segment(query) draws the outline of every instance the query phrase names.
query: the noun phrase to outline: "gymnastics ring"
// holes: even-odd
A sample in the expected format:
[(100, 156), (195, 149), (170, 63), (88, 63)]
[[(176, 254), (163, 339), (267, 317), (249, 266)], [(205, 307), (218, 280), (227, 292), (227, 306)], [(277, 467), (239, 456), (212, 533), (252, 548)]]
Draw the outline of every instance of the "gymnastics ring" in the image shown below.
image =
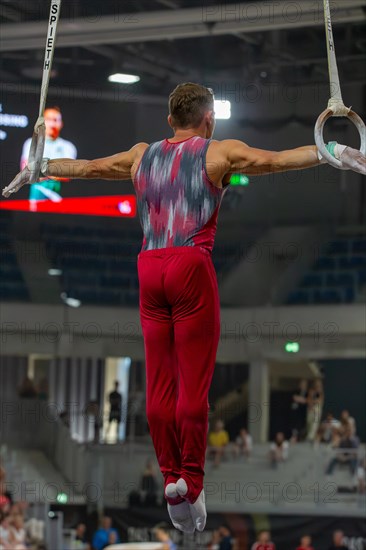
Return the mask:
[(45, 123), (43, 117), (39, 117), (35, 125), (31, 143), (28, 162), (32, 169), (31, 170), (29, 180), (29, 184), (36, 182), (39, 180), (40, 173), (45, 143), (46, 131)]
[(51, 71), (55, 47), (57, 33), (57, 29), (60, 13), (62, 0), (51, 0), (46, 46), (44, 59), (39, 111), (39, 115), (34, 127), (28, 161), (27, 163), (30, 171), (28, 182), (24, 181), (17, 186), (9, 190), (10, 185), (4, 188), (2, 193), (4, 197), (8, 198), (13, 193), (17, 192), (23, 185), (35, 183), (39, 180), (45, 144), (46, 134), (44, 115)]
[[(340, 116), (340, 115), (335, 114), (334, 109), (328, 108), (318, 117), (315, 127), (315, 140), (317, 147), (321, 154), (327, 161), (331, 165), (336, 168), (343, 168), (341, 161), (333, 157), (326, 148), (323, 136), (324, 125), (328, 119), (334, 116)], [(361, 139), (360, 152), (364, 155), (366, 155), (366, 127), (364, 121), (353, 111), (349, 109), (347, 114), (341, 116), (345, 116), (351, 120), (358, 130)]]
[(324, 0), (324, 15), (326, 39), (330, 85), (330, 99), (328, 103), (328, 107), (318, 118), (315, 126), (314, 135), (316, 144), (319, 151), (329, 164), (338, 169), (343, 169), (341, 161), (333, 157), (326, 148), (323, 136), (324, 126), (327, 120), (333, 116), (349, 118), (358, 130), (361, 139), (360, 152), (366, 156), (366, 128), (362, 119), (353, 111), (345, 106), (343, 102), (339, 77), (337, 63), (333, 33), (329, 0)]

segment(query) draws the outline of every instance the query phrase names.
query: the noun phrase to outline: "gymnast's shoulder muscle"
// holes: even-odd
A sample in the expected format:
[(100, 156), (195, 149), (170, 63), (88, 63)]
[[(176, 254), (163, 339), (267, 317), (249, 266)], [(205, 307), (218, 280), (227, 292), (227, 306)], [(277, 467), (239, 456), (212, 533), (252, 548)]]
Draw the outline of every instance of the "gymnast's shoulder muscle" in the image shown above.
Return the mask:
[(218, 187), (222, 187), (222, 181), (225, 175), (231, 170), (233, 154), (237, 156), (241, 154), (243, 150), (248, 148), (247, 144), (241, 141), (233, 139), (227, 139), (222, 141), (214, 140), (211, 141), (206, 154), (206, 165), (208, 174), (210, 178)]

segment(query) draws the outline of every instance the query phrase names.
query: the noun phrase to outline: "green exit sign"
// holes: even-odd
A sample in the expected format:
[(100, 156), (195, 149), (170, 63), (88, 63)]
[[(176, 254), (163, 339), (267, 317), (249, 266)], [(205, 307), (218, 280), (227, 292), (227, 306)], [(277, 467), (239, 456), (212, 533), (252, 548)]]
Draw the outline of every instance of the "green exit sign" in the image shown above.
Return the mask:
[(285, 351), (288, 353), (298, 353), (300, 349), (300, 346), (298, 342), (287, 342), (285, 345)]
[(243, 174), (232, 174), (231, 178), (230, 179), (230, 184), (234, 186), (247, 186), (249, 183), (249, 177)]

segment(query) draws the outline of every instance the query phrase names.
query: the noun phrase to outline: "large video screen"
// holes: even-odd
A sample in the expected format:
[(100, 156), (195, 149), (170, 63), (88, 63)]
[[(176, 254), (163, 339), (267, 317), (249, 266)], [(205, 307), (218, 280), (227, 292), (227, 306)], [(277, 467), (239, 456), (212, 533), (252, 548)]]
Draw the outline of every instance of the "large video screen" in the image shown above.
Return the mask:
[[(128, 149), (135, 143), (136, 109), (128, 103), (90, 99), (87, 93), (85, 99), (72, 97), (50, 98), (45, 111), (46, 137), (44, 156), (51, 159), (58, 158), (68, 158), (91, 159), (107, 156)], [(112, 181), (70, 180), (50, 178), (24, 187), (7, 199), (1, 197), (0, 210), (17, 210), (31, 212), (45, 212), (49, 213), (132, 217), (136, 215), (136, 202), (131, 181)], [(8, 185), (17, 173), (26, 165), (29, 153), (31, 139), (39, 108), (37, 95), (28, 93), (20, 94), (7, 91), (0, 99), (0, 141), (1, 163), (1, 189)]]

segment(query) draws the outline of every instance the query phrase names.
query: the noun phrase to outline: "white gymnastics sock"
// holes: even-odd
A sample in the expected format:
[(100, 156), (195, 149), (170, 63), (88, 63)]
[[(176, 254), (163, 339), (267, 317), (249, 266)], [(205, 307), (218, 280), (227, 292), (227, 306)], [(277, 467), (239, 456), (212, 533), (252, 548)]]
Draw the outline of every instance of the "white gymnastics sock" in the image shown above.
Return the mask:
[(195, 529), (195, 525), (192, 516), (189, 503), (187, 502), (183, 502), (179, 504), (173, 505), (167, 504), (168, 513), (175, 528), (185, 533), (194, 533)]
[(203, 488), (200, 494), (196, 501), (192, 504), (189, 503), (189, 505), (193, 522), (196, 528), (200, 532), (204, 530), (206, 524), (207, 516), (205, 501), (205, 494)]
[[(203, 488), (197, 500), (193, 504), (189, 503), (190, 510), (193, 522), (195, 526), (198, 531), (203, 531), (206, 525), (207, 515), (205, 503), (205, 497), (204, 490)], [(182, 477), (177, 482), (176, 489), (179, 495), (183, 497), (188, 493), (188, 487), (186, 482)]]
[(188, 487), (186, 481), (182, 478), (181, 478), (177, 481), (176, 486), (176, 490), (179, 495), (183, 497), (187, 494), (188, 491)]
[(172, 499), (177, 498), (178, 496), (177, 488), (175, 483), (170, 483), (166, 486), (165, 491), (165, 496)]

